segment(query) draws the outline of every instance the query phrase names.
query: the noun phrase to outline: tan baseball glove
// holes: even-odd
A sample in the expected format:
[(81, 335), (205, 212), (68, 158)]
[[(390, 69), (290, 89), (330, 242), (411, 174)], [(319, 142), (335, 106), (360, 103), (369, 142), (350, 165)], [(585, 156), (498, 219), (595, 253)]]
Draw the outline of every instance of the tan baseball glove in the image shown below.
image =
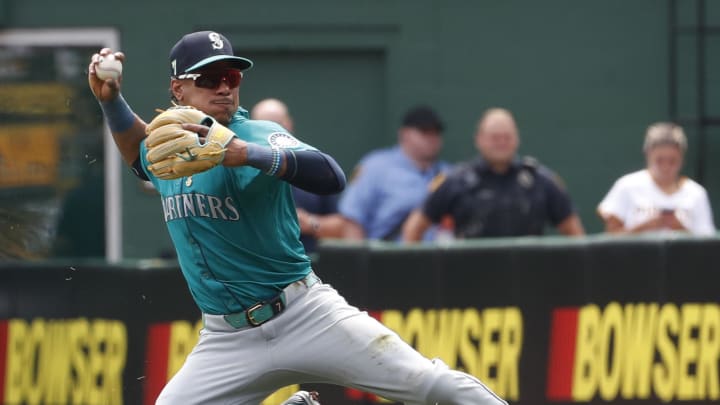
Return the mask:
[[(189, 106), (176, 106), (162, 112), (152, 120), (146, 129), (147, 136), (146, 140), (148, 167), (149, 171), (158, 178), (167, 180), (179, 178), (205, 171), (219, 164), (223, 161), (226, 145), (234, 138), (234, 133), (201, 111)], [(201, 124), (211, 127), (203, 143), (197, 133), (182, 128), (183, 123)]]

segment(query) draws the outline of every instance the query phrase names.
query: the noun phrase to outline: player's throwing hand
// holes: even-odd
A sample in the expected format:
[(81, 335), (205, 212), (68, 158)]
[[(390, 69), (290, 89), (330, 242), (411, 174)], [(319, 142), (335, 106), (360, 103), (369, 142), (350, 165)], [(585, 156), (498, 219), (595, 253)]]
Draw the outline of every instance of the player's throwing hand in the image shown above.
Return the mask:
[(109, 48), (104, 48), (91, 57), (91, 61), (88, 67), (88, 80), (91, 90), (99, 102), (106, 102), (116, 98), (120, 91), (120, 84), (122, 80), (122, 75), (119, 76), (117, 80), (113, 79), (108, 79), (104, 80), (99, 78), (96, 73), (96, 68), (101, 58), (107, 56), (105, 55), (113, 54), (115, 58), (121, 62), (124, 62), (126, 56), (121, 52), (114, 52)]

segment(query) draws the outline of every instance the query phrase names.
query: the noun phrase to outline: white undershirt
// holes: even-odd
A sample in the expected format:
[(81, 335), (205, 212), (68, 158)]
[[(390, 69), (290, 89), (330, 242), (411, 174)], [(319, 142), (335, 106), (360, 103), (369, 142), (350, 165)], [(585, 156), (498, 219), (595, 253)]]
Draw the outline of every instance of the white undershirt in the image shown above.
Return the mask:
[(631, 229), (657, 215), (664, 209), (673, 209), (678, 219), (691, 234), (698, 235), (714, 235), (716, 231), (706, 190), (702, 186), (691, 179), (685, 177), (681, 178), (678, 190), (670, 194), (666, 193), (659, 188), (652, 178), (648, 170), (642, 170), (626, 175), (618, 179), (599, 205), (598, 211), (602, 218), (606, 218), (611, 215), (616, 217), (623, 222), (625, 229)]

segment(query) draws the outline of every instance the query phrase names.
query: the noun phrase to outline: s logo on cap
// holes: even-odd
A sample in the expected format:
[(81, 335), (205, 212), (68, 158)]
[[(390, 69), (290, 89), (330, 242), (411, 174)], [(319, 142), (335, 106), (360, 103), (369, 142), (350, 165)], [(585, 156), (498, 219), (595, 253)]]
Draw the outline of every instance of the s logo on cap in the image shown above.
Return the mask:
[(246, 70), (252, 67), (253, 63), (248, 59), (234, 55), (232, 44), (227, 38), (218, 32), (210, 31), (198, 31), (183, 36), (172, 48), (170, 54), (171, 76), (175, 78), (187, 78), (184, 75), (194, 72), (210, 64), (221, 61), (225, 61), (228, 65), (228, 67), (242, 71)]
[(213, 50), (214, 49), (222, 49), (224, 46), (222, 39), (219, 34), (215, 32), (212, 32), (207, 35), (212, 43)]

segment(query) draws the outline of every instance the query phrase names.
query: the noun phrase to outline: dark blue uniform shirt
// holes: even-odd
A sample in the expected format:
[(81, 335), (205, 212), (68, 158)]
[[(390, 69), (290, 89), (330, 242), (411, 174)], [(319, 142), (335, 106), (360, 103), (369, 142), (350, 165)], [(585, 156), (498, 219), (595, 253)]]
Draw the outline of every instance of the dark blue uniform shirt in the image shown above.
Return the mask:
[(422, 208), (426, 216), (436, 223), (449, 214), (455, 223), (455, 235), (460, 238), (495, 237), (533, 235), (541, 235), (547, 222), (557, 225), (575, 212), (569, 197), (560, 184), (556, 175), (531, 158), (515, 159), (507, 172), (500, 174), (493, 172), (483, 160), (479, 158), (469, 162), (460, 164), (428, 198)]

